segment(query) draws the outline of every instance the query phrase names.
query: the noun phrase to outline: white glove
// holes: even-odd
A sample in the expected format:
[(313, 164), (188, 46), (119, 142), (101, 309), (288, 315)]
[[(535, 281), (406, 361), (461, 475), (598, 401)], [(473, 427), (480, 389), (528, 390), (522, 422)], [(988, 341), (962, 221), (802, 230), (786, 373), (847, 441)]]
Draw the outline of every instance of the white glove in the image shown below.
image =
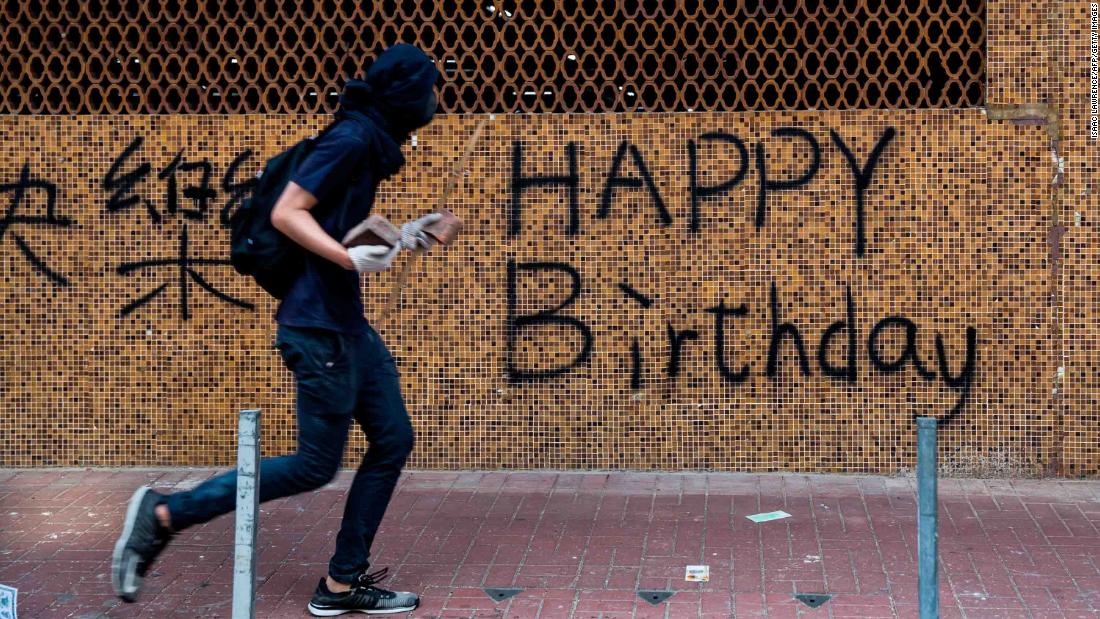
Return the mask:
[(353, 263), (355, 270), (360, 273), (377, 272), (383, 271), (391, 267), (393, 260), (403, 247), (400, 243), (391, 248), (385, 245), (361, 245), (352, 247), (347, 250), (348, 255)]
[(428, 250), (436, 243), (435, 239), (423, 231), (423, 228), (441, 219), (443, 215), (439, 213), (433, 213), (410, 222), (403, 224), (401, 229), (402, 235), (401, 245), (407, 249), (413, 250), (419, 247)]

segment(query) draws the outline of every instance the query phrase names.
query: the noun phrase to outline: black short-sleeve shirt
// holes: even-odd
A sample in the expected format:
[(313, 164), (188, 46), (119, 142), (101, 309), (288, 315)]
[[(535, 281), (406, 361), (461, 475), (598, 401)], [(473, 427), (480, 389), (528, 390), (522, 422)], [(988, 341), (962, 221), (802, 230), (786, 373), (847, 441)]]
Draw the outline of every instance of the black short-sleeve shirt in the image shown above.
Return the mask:
[[(353, 227), (369, 215), (379, 179), (371, 163), (371, 152), (366, 137), (356, 120), (344, 119), (322, 136), (291, 179), (319, 200), (311, 213), (326, 232), (339, 241)], [(307, 250), (303, 271), (280, 304), (276, 314), (276, 322), (288, 326), (321, 328), (346, 333), (358, 333), (366, 328), (358, 272), (344, 268)]]

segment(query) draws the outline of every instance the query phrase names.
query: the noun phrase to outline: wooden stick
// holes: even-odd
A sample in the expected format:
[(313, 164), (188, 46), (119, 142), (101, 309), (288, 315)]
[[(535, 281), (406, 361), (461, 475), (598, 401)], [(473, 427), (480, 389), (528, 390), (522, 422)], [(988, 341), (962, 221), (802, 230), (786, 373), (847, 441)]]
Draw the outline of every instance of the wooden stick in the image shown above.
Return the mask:
[[(484, 129), (491, 120), (495, 119), (495, 115), (491, 114), (486, 116), (479, 122), (470, 138), (462, 155), (456, 162), (437, 203), (437, 210), (445, 207), (456, 187), (464, 169)], [(414, 267), (426, 250), (418, 246), (403, 266), (392, 286), (387, 302), (380, 315), (379, 323), (383, 322), (393, 313), (400, 299), (402, 291), (406, 286)]]

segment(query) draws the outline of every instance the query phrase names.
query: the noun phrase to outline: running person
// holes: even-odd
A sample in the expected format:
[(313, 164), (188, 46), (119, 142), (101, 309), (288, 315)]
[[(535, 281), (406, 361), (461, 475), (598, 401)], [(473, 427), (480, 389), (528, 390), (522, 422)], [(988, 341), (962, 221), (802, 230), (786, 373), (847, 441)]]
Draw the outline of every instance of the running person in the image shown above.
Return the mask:
[[(414, 445), (413, 431), (400, 390), (395, 361), (363, 313), (359, 273), (387, 270), (400, 249), (429, 248), (433, 241), (422, 229), (439, 217), (431, 214), (402, 226), (402, 241), (396, 247), (374, 246), (343, 247), (337, 240), (369, 215), (378, 184), (399, 170), (405, 162), (399, 147), (414, 130), (431, 122), (437, 103), (434, 87), (439, 74), (431, 59), (411, 45), (397, 45), (380, 54), (362, 80), (349, 80), (340, 99), (341, 109), (360, 113), (342, 120), (321, 138), (296, 172), (272, 211), (272, 225), (307, 250), (304, 268), (277, 309), (277, 348), (297, 382), (298, 452), (261, 461), (259, 499), (263, 502), (320, 488), (334, 477), (341, 463), (350, 423), (354, 419), (365, 433), (370, 444), (352, 482), (327, 575), (320, 579), (308, 609), (314, 616), (335, 616), (345, 612), (390, 613), (414, 610), (420, 601), (415, 593), (387, 591), (376, 586), (387, 570), (369, 572), (369, 551), (401, 471)], [(185, 492), (161, 494), (148, 487), (139, 488), (131, 499), (112, 562), (112, 579), (118, 596), (134, 602), (145, 574), (175, 533), (235, 509), (236, 471), (229, 471)]]

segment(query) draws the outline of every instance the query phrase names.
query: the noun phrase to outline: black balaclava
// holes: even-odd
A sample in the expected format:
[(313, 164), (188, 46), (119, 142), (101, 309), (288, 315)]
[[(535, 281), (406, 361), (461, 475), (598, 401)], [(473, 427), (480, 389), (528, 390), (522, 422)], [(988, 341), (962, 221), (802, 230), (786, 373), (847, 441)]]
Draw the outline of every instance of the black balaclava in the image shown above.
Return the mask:
[(439, 73), (431, 59), (422, 51), (414, 46), (406, 44), (398, 44), (382, 52), (373, 63), (362, 80), (349, 80), (340, 99), (341, 108), (363, 111), (375, 117), (384, 130), (399, 143), (404, 141), (410, 133), (430, 122), (435, 112), (437, 102), (434, 89)]

